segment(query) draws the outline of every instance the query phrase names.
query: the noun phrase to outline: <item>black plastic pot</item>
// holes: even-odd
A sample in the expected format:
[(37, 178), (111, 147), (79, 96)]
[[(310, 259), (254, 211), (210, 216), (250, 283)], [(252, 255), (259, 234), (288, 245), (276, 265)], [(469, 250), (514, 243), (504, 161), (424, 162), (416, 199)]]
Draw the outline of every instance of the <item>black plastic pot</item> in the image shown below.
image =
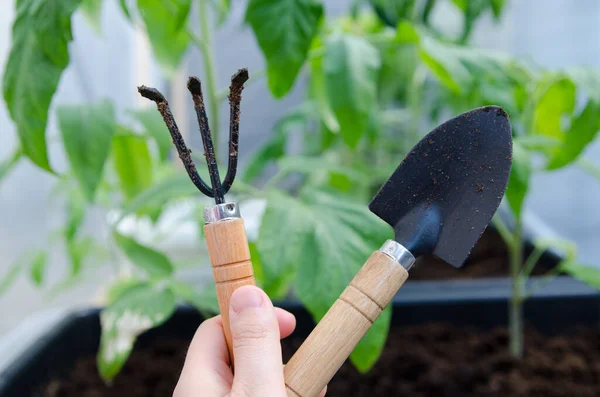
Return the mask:
[[(477, 327), (483, 330), (507, 323), (507, 305), (510, 289), (506, 280), (481, 280), (477, 283), (462, 281), (416, 282), (405, 285), (393, 302), (392, 326), (397, 327), (434, 322), (446, 322), (461, 326)], [(45, 336), (34, 344), (0, 375), (0, 396), (5, 397), (37, 396), (41, 387), (50, 379), (60, 377), (71, 369), (78, 358), (95, 353), (98, 347), (100, 334), (99, 309), (91, 309), (73, 313), (47, 332)], [(530, 299), (525, 306), (525, 316), (527, 324), (546, 334), (554, 334), (571, 328), (576, 325), (593, 326), (600, 325), (600, 295), (594, 290), (570, 278), (560, 278), (554, 280)], [(190, 340), (194, 332), (203, 319), (196, 311), (188, 307), (180, 307), (169, 321), (162, 326), (143, 334), (138, 340), (136, 348), (147, 346), (158, 340), (177, 339)], [(307, 335), (314, 325), (312, 319), (302, 307), (292, 302), (281, 302), (278, 306), (286, 308), (296, 315), (298, 322), (296, 333), (301, 336)]]

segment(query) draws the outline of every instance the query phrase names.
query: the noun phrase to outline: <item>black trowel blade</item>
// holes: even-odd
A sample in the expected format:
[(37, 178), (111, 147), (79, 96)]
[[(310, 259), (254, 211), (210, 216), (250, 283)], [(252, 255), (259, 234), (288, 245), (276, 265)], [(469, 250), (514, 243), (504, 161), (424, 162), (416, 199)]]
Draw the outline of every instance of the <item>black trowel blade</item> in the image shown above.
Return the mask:
[(442, 124), (425, 136), (408, 154), (369, 205), (371, 211), (394, 227), (397, 241), (417, 255), (432, 254), (456, 267), (462, 266), (476, 242), (484, 231), (498, 207), (506, 189), (512, 161), (512, 133), (509, 118), (503, 108), (488, 106), (466, 112)]

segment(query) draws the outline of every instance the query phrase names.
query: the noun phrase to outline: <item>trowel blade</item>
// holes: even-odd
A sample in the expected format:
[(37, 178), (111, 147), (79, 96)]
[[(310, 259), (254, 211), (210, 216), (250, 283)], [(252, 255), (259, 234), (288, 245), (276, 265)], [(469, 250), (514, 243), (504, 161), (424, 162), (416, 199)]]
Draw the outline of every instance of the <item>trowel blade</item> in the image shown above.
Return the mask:
[(506, 189), (512, 162), (512, 131), (508, 115), (501, 107), (488, 106), (469, 111), (451, 119), (437, 127), (416, 144), (370, 203), (369, 209), (393, 227), (396, 234), (396, 241), (408, 248), (415, 250), (417, 255), (431, 254), (456, 267), (462, 266), (476, 242), (484, 231), (498, 207)]

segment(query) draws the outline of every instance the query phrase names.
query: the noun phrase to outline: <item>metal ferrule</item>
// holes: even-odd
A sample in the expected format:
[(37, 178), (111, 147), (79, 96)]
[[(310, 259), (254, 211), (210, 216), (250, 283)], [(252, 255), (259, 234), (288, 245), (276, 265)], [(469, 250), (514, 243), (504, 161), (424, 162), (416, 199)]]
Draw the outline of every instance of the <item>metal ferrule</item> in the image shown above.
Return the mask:
[(210, 224), (222, 221), (240, 218), (240, 214), (238, 205), (234, 202), (227, 203), (219, 204), (212, 206), (204, 208), (204, 214), (205, 224)]
[(382, 246), (379, 251), (387, 255), (393, 259), (401, 265), (405, 270), (409, 271), (415, 262), (415, 258), (410, 251), (403, 246), (397, 242), (393, 240), (387, 240)]

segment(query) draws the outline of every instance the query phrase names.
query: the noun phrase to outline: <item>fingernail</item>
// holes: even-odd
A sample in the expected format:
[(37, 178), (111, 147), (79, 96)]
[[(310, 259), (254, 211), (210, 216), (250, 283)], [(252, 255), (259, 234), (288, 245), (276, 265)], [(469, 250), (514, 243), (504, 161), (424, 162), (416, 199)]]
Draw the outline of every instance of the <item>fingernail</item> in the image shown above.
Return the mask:
[(231, 299), (230, 304), (234, 312), (239, 313), (246, 309), (251, 308), (255, 308), (260, 307), (264, 304), (263, 293), (256, 287), (250, 286), (246, 286), (238, 289), (233, 293)]

